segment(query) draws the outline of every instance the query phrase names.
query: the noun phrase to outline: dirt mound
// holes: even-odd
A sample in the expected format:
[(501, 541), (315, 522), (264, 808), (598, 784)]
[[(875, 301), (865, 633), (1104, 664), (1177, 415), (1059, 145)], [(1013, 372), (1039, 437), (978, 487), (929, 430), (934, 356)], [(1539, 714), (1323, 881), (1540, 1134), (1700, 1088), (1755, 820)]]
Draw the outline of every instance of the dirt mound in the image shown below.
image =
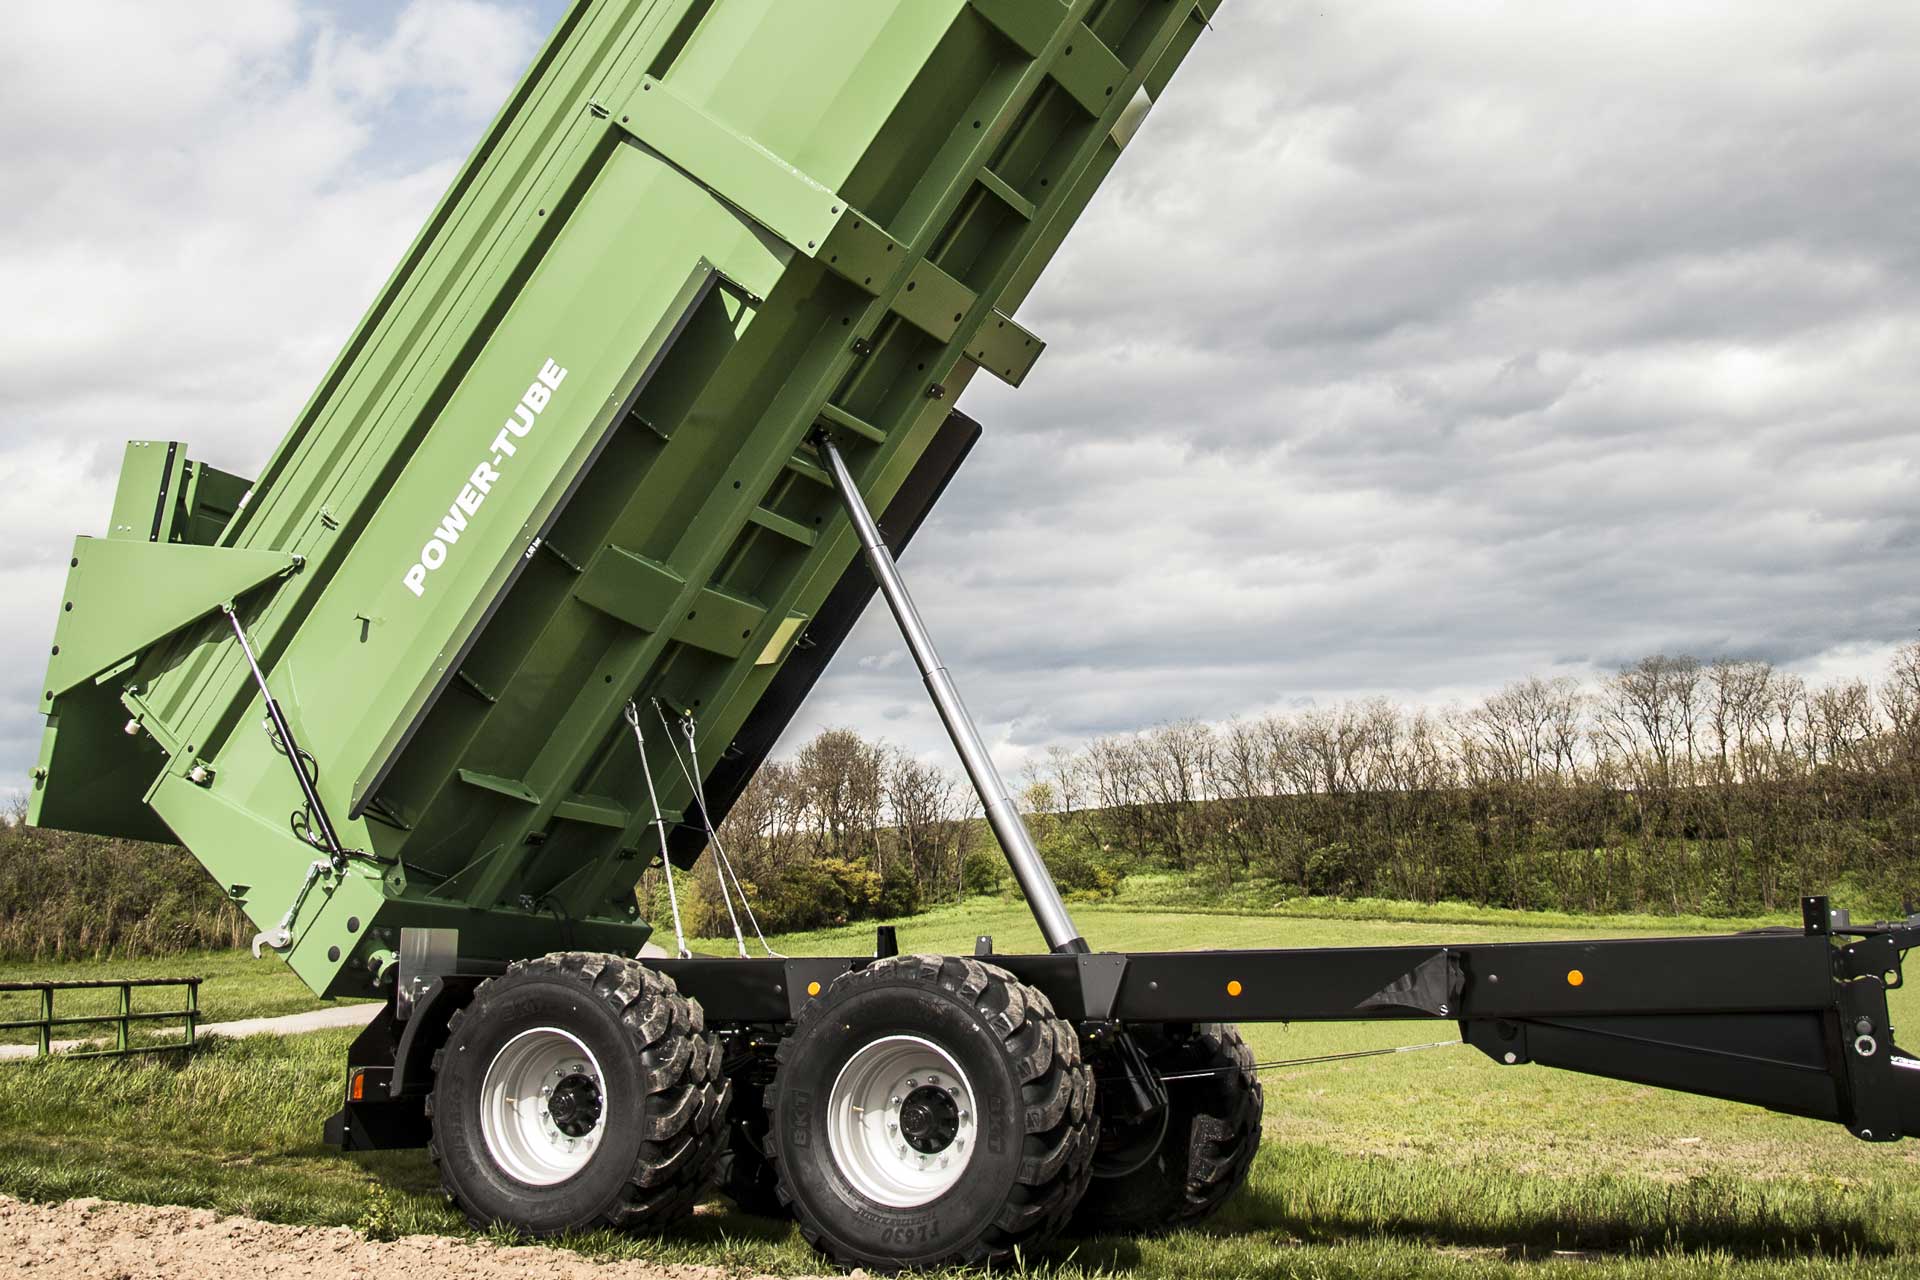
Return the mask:
[(497, 1247), (484, 1242), (418, 1235), (391, 1242), (372, 1242), (350, 1228), (288, 1227), (196, 1209), (145, 1206), (86, 1199), (44, 1206), (0, 1197), (0, 1278), (88, 1277), (103, 1280), (260, 1280), (261, 1275), (295, 1275), (316, 1280), (389, 1280), (396, 1276), (456, 1276), (468, 1280), (740, 1280), (739, 1274), (707, 1267), (595, 1261), (561, 1250), (533, 1246)]

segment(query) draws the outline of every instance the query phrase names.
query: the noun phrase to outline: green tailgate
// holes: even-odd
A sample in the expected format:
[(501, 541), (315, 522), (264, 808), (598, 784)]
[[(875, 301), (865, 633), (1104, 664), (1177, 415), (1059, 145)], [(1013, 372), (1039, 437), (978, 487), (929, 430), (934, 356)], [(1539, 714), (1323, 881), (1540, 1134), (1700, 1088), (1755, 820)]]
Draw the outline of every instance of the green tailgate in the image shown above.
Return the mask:
[[(979, 369), (1018, 385), (1044, 345), (1009, 318), (1212, 13), (1217, 0), (582, 0), (571, 8), (252, 489), (162, 441), (131, 447), (108, 538), (78, 540), (42, 709), (49, 715), (31, 815), (45, 825), (181, 839), (265, 930), (290, 907), (316, 853), (289, 825), (301, 795), (221, 606), (235, 605), (345, 844), (364, 856), (315, 884), (296, 920), (288, 960), (316, 991), (364, 991), (406, 926), (455, 927), (465, 955), (513, 959), (567, 945), (634, 951), (647, 936), (631, 888), (657, 848), (624, 704), (657, 699), (696, 718), (703, 773), (721, 762), (855, 560), (857, 544), (805, 442), (817, 426), (833, 431), (875, 509), (884, 509), (934, 451), (956, 398)], [(654, 718), (649, 756), (670, 821), (694, 802)]]

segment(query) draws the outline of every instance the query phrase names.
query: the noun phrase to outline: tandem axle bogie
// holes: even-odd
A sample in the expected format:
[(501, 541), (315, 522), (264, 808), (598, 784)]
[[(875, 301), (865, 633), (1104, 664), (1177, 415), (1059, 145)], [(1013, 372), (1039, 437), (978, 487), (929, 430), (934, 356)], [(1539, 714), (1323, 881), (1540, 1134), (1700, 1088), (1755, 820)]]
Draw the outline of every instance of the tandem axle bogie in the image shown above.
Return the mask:
[[(1920, 1132), (1920, 1064), (1896, 1047), (1885, 1004), (1920, 927), (1836, 924), (1825, 898), (1808, 898), (1803, 927), (1717, 937), (1290, 950), (996, 955), (985, 940), (976, 957), (900, 956), (887, 929), (874, 956), (784, 958), (550, 957), (539, 965), (636, 969), (691, 1010), (731, 1105), (696, 1134), (710, 1164), (703, 1175), (751, 1213), (798, 1213), (811, 1239), (846, 1266), (899, 1267), (990, 1260), (1077, 1220), (1084, 1228), (1186, 1225), (1218, 1207), (1244, 1176), (1258, 1143), (1261, 1094), (1252, 1057), (1231, 1027), (1243, 1021), (1453, 1021), (1461, 1039), (1502, 1065), (1543, 1065), (1737, 1101), (1843, 1125), (1865, 1141), (1889, 1141)], [(345, 1105), (329, 1125), (329, 1141), (349, 1150), (423, 1145), (460, 1117), (435, 1100), (449, 1039), (479, 993), (527, 966), (465, 968), (441, 948), (441, 972), (398, 974), (415, 994), (404, 1011), (391, 1002), (352, 1047)], [(1058, 1182), (1017, 1192), (1050, 1199), (1045, 1231), (1011, 1231), (997, 1215), (1017, 1184), (970, 1176), (964, 1230), (935, 1242), (914, 1224), (916, 1186), (934, 1203), (959, 1193), (955, 1163), (1004, 1143), (1014, 1116), (987, 1080), (1002, 1069), (1041, 1073), (1061, 1053), (1070, 1066), (1028, 1139), (1058, 1145)], [(810, 1189), (831, 1170), (809, 1165), (804, 1188), (780, 1157), (849, 1147), (847, 1186), (893, 1215), (881, 1237), (863, 1238)], [(967, 1059), (985, 1033), (1008, 1038), (1007, 1058)], [(583, 1087), (563, 1073), (565, 1118), (577, 1128)], [(1194, 1157), (1200, 1133), (1234, 1136), (1206, 1158)], [(593, 1111), (623, 1105), (594, 1084)], [(886, 1113), (870, 1133), (858, 1125), (868, 1110)]]

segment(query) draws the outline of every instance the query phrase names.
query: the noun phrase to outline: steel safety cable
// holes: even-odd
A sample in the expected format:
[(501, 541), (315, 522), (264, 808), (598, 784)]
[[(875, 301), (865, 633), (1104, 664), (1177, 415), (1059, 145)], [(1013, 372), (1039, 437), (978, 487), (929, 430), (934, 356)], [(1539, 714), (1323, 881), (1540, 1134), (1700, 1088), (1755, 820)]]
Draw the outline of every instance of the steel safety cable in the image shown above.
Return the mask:
[(773, 958), (787, 958), (769, 945), (753, 909), (749, 894), (737, 873), (711, 820), (698, 760), (695, 722), (690, 713), (683, 718), (683, 728), (688, 741), (688, 752), (692, 762), (691, 771), (683, 762), (681, 767), (687, 776), (701, 814), (704, 829), (716, 852), (718, 863), (724, 875), (731, 876), (749, 921), (763, 949)]
[[(1328, 1062), (1396, 1055), (1461, 1046), (1464, 1042), (1460, 1040), (1450, 1040), (1376, 1049), (1355, 1051), (1257, 1063), (1250, 1070), (1254, 1074), (1288, 1067), (1310, 1065)], [(1207, 1078), (1242, 1070), (1237, 1067), (1222, 1067), (1169, 1074), (1158, 1077), (1164, 1082), (1171, 1082)]]
[[(749, 955), (728, 886), (723, 855), (716, 859), (716, 877), (735, 938), (739, 956), (747, 959)], [(697, 781), (689, 772), (687, 764), (673, 738), (672, 727), (666, 717), (663, 704), (656, 698), (654, 704), (678, 766), (686, 779), (696, 801), (701, 797)], [(719, 854), (720, 848), (710, 822), (706, 820), (704, 803), (700, 802), (703, 823), (710, 841)]]
[(659, 805), (647, 755), (637, 705), (630, 700), (626, 705), (624, 715), (634, 734), (658, 837), (667, 886), (678, 954), (680, 958), (690, 958), (692, 954), (687, 946), (674, 881), (672, 860), (669, 854), (665, 821)]
[[(676, 760), (688, 782), (700, 811), (704, 829), (715, 851), (718, 873), (724, 887), (726, 878), (730, 877), (739, 895), (741, 905), (763, 948), (771, 958), (786, 958), (770, 946), (752, 908), (749, 894), (734, 868), (715, 827), (711, 822), (697, 755), (697, 725), (691, 713), (682, 716), (682, 727), (688, 741), (688, 755), (692, 762), (691, 770), (686, 760), (680, 758), (677, 743), (675, 747)], [(748, 955), (742, 938), (741, 955)], [(737, 937), (740, 930), (736, 919), (735, 927)]]
[(691, 779), (705, 829), (719, 857), (720, 864), (732, 879), (750, 923), (764, 949), (771, 958), (786, 958), (783, 954), (774, 950), (767, 941), (751, 905), (750, 897), (711, 821), (697, 754), (696, 727), (692, 716), (687, 715), (684, 724), (692, 766)]

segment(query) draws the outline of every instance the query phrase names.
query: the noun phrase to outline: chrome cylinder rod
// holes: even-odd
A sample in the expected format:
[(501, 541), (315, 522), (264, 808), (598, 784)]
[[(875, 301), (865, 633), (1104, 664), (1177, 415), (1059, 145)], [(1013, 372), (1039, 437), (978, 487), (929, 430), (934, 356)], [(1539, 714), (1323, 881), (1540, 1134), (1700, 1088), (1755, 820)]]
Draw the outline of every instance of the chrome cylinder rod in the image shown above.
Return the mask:
[(931, 639), (875, 521), (837, 448), (823, 433), (813, 441), (855, 528), (872, 572), (921, 673), (930, 696), (982, 804), (986, 819), (1000, 844), (1047, 944), (1055, 952), (1084, 952), (1089, 949), (1075, 927), (1065, 905), (981, 737)]

